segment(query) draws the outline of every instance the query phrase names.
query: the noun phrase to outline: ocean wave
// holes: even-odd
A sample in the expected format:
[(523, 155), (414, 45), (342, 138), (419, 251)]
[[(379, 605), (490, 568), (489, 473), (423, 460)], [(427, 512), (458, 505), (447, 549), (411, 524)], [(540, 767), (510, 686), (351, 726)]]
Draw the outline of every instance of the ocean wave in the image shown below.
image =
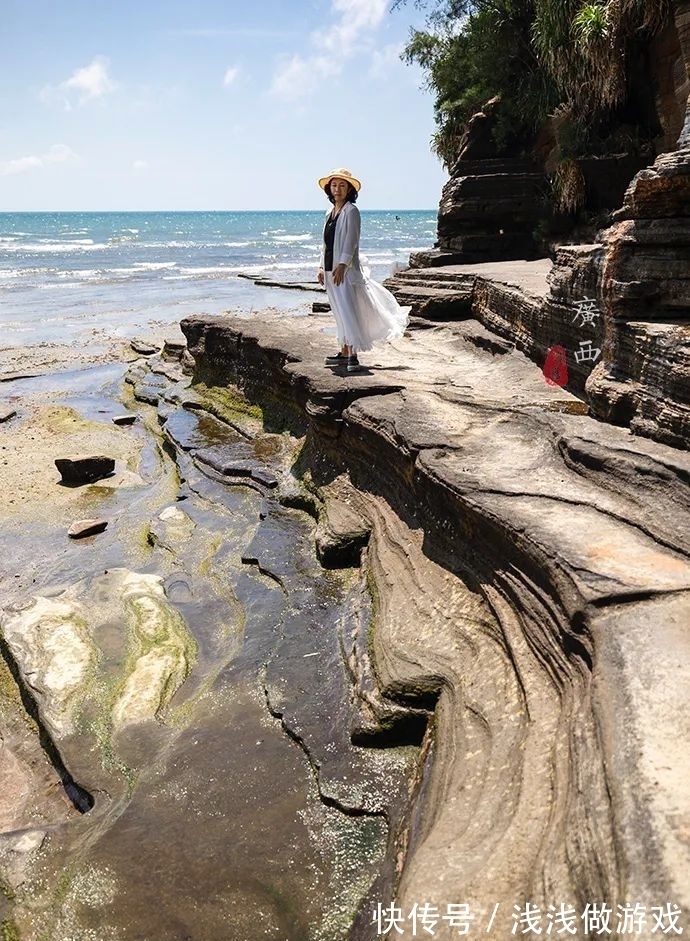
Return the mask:
[(237, 272), (237, 268), (234, 268), (227, 265), (221, 265), (219, 266), (195, 267), (182, 267), (179, 269), (182, 273), (195, 275), (196, 274), (211, 274), (218, 273), (225, 274)]
[(5, 245), (2, 250), (8, 252), (24, 252), (32, 254), (64, 254), (88, 251), (97, 251), (106, 249), (110, 246), (104, 243), (95, 243), (90, 240), (81, 240), (79, 241), (59, 242), (25, 243), (21, 242)]
[(275, 241), (291, 243), (289, 242), (298, 242), (308, 240), (313, 240), (314, 235), (310, 233), (309, 234), (287, 235), (275, 235), (274, 238)]
[(161, 270), (176, 267), (177, 263), (173, 261), (167, 261), (163, 262), (135, 262), (131, 271), (140, 271), (144, 270), (149, 271)]
[(301, 262), (299, 263), (285, 262), (277, 263), (268, 263), (242, 266), (236, 270), (238, 274), (255, 275), (259, 276), (274, 271), (299, 271), (306, 272), (314, 270), (314, 266), (308, 263)]

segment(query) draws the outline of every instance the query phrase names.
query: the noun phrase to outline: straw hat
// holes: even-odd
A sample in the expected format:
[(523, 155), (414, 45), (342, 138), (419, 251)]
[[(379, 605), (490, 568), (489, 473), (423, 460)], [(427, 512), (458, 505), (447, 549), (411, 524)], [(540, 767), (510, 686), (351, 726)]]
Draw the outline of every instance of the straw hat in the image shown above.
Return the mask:
[(345, 180), (352, 184), (356, 191), (359, 191), (361, 187), (361, 182), (352, 176), (351, 172), (347, 169), (343, 168), (333, 169), (327, 176), (320, 178), (318, 182), (319, 188), (323, 189), (333, 178), (337, 177)]

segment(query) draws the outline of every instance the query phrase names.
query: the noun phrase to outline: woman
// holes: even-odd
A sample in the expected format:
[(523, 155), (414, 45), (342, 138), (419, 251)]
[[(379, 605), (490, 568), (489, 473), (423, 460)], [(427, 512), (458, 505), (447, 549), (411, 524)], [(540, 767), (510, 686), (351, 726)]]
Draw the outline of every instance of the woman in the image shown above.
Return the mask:
[(358, 352), (370, 350), (375, 343), (402, 336), (408, 321), (409, 308), (401, 308), (391, 293), (364, 274), (359, 260), (360, 214), (355, 204), (361, 184), (347, 169), (339, 168), (322, 178), (317, 182), (333, 206), (326, 217), (318, 278), (319, 283), (324, 284), (336, 322), (340, 350), (336, 355), (326, 357), (326, 366), (346, 366), (347, 372), (359, 372), (362, 368), (358, 358)]

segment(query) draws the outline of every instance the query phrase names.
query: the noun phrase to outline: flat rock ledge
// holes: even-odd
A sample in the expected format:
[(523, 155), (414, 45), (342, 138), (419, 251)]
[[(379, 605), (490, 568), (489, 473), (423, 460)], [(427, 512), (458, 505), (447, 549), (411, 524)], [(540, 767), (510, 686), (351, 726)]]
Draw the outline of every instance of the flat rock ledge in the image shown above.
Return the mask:
[[(190, 317), (181, 324), (195, 363), (194, 382), (236, 387), (263, 409), (264, 427), (304, 435), (301, 471), (321, 505), (316, 537), (324, 562), (361, 565), (370, 579), (373, 613), (367, 640), (372, 669), (362, 709), (375, 712), (380, 696), (411, 708), (434, 709), (409, 817), (390, 848), (396, 876), (383, 905), (394, 901), (406, 916), (414, 906), (470, 904), (474, 929), (484, 933), (498, 905), (490, 937), (512, 937), (514, 907), (574, 907), (579, 937), (597, 937), (581, 918), (588, 904), (608, 905), (614, 932), (623, 906), (638, 904), (647, 912), (636, 937), (657, 937), (655, 914), (669, 905), (686, 933), (690, 908), (689, 789), (690, 697), (690, 455), (590, 418), (581, 399), (549, 383), (527, 357), (471, 317), (454, 325), (417, 321), (404, 339), (361, 357), (367, 369), (354, 377), (322, 366), (332, 341), (317, 320), (263, 315), (260, 319)], [(458, 931), (446, 920), (435, 925), (436, 938), (453, 939)], [(374, 937), (362, 921), (350, 937)], [(411, 922), (406, 919), (401, 937), (414, 937)]]

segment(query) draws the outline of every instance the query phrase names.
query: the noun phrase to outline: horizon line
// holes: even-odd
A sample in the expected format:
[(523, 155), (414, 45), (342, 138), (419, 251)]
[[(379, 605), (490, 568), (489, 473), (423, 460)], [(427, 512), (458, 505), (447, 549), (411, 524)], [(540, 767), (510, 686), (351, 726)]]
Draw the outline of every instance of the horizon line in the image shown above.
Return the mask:
[[(288, 209), (150, 209), (0, 209), (0, 214), (40, 213), (45, 214), (51, 213), (58, 214), (111, 213), (140, 213), (144, 214), (163, 213), (195, 213), (266, 212), (292, 212), (296, 213), (307, 212), (322, 212), (327, 206), (314, 208)], [(388, 208), (367, 208), (359, 207), (361, 212), (390, 212), (394, 213), (438, 211), (436, 207)]]

